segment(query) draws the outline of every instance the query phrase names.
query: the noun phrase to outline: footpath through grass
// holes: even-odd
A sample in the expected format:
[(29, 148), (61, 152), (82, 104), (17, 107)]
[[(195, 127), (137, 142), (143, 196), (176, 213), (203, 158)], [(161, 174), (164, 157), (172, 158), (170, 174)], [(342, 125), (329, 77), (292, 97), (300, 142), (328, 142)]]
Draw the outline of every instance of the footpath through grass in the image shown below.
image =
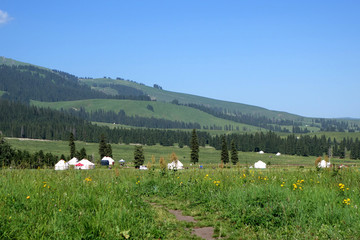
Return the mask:
[[(360, 174), (358, 169), (328, 170), (268, 170), (258, 171), (242, 168), (220, 169), (190, 169), (173, 172), (156, 169), (145, 171), (123, 168), (108, 169), (100, 168), (93, 170), (71, 170), (58, 172), (53, 170), (16, 170), (4, 169), (0, 171), (0, 239), (7, 239), (139, 239), (197, 239), (190, 233), (193, 227), (213, 226), (215, 230), (215, 237), (224, 237), (233, 239), (360, 239), (359, 185)], [(197, 223), (178, 223), (172, 215), (162, 209), (151, 206), (151, 201), (170, 209), (181, 209), (184, 214), (194, 216)]]

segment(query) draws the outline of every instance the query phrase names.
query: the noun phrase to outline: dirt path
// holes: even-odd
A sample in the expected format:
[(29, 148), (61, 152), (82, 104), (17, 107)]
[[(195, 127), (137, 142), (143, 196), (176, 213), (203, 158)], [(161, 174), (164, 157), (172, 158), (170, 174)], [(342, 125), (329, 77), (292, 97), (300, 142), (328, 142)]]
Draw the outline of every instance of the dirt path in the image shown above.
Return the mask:
[[(214, 233), (214, 228), (212, 227), (204, 227), (198, 228), (200, 227), (195, 227), (191, 233), (206, 240), (214, 240), (214, 238), (212, 237)], [(176, 219), (179, 221), (183, 221), (195, 223), (197, 222), (192, 216), (188, 216), (184, 215), (183, 214), (181, 210), (177, 210), (167, 209), (171, 214), (175, 215)], [(160, 207), (165, 207), (161, 205), (157, 205), (156, 203), (149, 203), (153, 206)]]

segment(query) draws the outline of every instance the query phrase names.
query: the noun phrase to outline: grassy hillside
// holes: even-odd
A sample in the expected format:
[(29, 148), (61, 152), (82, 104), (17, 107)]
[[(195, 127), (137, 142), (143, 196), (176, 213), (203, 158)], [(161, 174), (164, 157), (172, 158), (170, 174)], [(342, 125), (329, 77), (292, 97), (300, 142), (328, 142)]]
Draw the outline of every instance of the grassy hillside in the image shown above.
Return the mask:
[(182, 103), (193, 103), (210, 107), (227, 109), (231, 111), (239, 111), (245, 114), (257, 114), (271, 118), (282, 119), (299, 120), (306, 121), (307, 119), (297, 115), (291, 114), (284, 112), (277, 111), (273, 111), (263, 108), (255, 106), (238, 103), (231, 102), (219, 100), (203, 97), (193, 95), (162, 90), (150, 87), (133, 82), (129, 81), (121, 80), (107, 79), (101, 78), (99, 79), (80, 79), (80, 81), (89, 85), (90, 86), (97, 84), (116, 84), (128, 86), (139, 89), (150, 96), (158, 101), (165, 102), (170, 102), (175, 99)]
[[(71, 101), (57, 102), (46, 102), (32, 101), (33, 105), (41, 107), (48, 107), (59, 110), (62, 109), (80, 109), (82, 106), (88, 112), (102, 109), (106, 111), (112, 111), (119, 112), (120, 110), (124, 110), (126, 114), (130, 116), (151, 117), (176, 121), (180, 121), (188, 123), (198, 123), (202, 126), (210, 126), (214, 125), (219, 126), (231, 125), (235, 128), (239, 126), (239, 130), (244, 131), (258, 131), (257, 127), (252, 126), (218, 118), (193, 108), (161, 102), (135, 101), (131, 100), (100, 99), (92, 99), (88, 100)], [(154, 111), (150, 111), (147, 107), (149, 105), (153, 106)]]

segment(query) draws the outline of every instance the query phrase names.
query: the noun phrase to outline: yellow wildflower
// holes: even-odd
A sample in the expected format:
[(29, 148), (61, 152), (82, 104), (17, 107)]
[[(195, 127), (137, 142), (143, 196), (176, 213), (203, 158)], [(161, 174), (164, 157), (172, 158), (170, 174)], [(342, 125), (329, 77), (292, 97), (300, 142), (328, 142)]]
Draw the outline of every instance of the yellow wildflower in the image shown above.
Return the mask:
[(30, 196), (27, 196), (26, 199), (30, 199)]

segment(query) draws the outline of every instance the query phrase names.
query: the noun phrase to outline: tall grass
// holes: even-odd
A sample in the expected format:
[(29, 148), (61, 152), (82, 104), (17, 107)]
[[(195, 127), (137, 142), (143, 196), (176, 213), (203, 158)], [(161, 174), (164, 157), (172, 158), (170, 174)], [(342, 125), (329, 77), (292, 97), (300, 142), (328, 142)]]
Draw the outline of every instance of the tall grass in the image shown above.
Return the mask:
[(0, 171), (0, 239), (33, 239), (50, 238), (73, 239), (124, 239), (128, 236), (132, 239), (192, 239), (190, 233), (181, 237), (178, 232), (185, 231), (182, 224), (175, 224), (169, 220), (171, 216), (161, 214), (148, 202), (156, 202), (169, 208), (181, 209), (186, 214), (194, 215), (198, 222), (195, 226), (214, 226), (216, 236), (225, 237), (229, 239), (283, 239), (356, 239), (360, 238), (359, 189), (360, 174), (357, 169), (337, 170), (281, 170), (277, 169), (258, 171), (243, 168), (221, 169), (189, 169), (181, 171), (169, 171), (161, 172), (158, 168), (147, 171), (114, 168), (110, 170), (106, 169), (57, 171), (49, 170), (16, 170), (4, 169)]

